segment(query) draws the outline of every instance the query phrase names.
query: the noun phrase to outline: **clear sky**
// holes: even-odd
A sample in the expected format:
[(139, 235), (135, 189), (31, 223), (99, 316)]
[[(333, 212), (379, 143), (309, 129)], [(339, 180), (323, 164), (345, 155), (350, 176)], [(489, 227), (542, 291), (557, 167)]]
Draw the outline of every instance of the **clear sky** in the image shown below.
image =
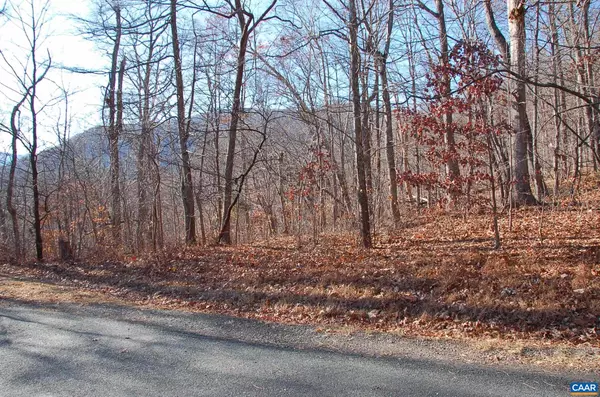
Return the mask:
[[(102, 86), (106, 84), (106, 76), (72, 73), (61, 68), (61, 66), (97, 70), (106, 69), (107, 60), (91, 41), (87, 41), (77, 30), (77, 24), (70, 16), (88, 17), (90, 0), (49, 0), (49, 8), (47, 16), (47, 23), (44, 29), (46, 35), (39, 57), (46, 58), (46, 49), (51, 53), (53, 68), (39, 88), (39, 103), (56, 103), (44, 109), (40, 117), (40, 140), (43, 147), (56, 143), (56, 125), (61, 118), (64, 123), (64, 104), (53, 99), (61, 95), (59, 87), (63, 87), (72, 93), (69, 98), (71, 122), (71, 136), (100, 123), (100, 109), (102, 94)], [(23, 48), (26, 43), (22, 27), (14, 18), (15, 10), (8, 10), (14, 16), (5, 23), (0, 23), (0, 48), (7, 56), (13, 68), (22, 72), (21, 64), (27, 61), (27, 50)], [(8, 66), (4, 62), (0, 62), (0, 104), (0, 119), (5, 125), (9, 124), (9, 113), (18, 95), (9, 89), (17, 86)], [(0, 151), (5, 151), (10, 140), (8, 133), (0, 133)], [(12, 0), (16, 7), (23, 7), (29, 13), (29, 0)], [(39, 10), (43, 1), (33, 0)]]

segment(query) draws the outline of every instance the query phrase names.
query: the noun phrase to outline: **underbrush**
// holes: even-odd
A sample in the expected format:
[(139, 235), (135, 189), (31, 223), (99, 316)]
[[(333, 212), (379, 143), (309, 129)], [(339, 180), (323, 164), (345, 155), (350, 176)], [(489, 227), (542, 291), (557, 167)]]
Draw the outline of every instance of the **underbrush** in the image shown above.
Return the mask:
[(546, 209), (541, 219), (541, 208), (526, 208), (513, 211), (510, 230), (508, 213), (501, 217), (502, 245), (500, 250), (492, 250), (492, 231), (488, 215), (473, 215), (465, 218), (424, 212), (415, 218), (414, 226), (378, 238), (375, 249), (369, 251), (356, 248), (352, 236), (320, 235), (319, 244), (298, 247), (295, 238), (279, 238), (266, 243), (231, 247), (196, 247), (123, 260), (77, 262), (70, 264), (53, 263), (3, 266), (3, 272), (33, 276), (40, 280), (98, 291), (136, 303), (189, 310), (215, 312), (289, 323), (305, 323), (331, 327), (350, 327), (432, 337), (478, 337), (566, 342), (570, 344), (598, 344), (600, 328), (600, 235), (598, 231), (600, 212), (592, 207)]

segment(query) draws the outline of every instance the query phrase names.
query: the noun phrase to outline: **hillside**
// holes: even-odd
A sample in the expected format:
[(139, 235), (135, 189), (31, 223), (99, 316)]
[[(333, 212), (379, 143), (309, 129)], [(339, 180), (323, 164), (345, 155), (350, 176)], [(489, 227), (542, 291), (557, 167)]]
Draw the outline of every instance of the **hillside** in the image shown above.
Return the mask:
[[(343, 235), (321, 235), (316, 246), (309, 240), (298, 241), (295, 237), (282, 237), (260, 243), (230, 247), (191, 248), (138, 257), (127, 256), (118, 261), (89, 261), (67, 264), (55, 263), (1, 266), (0, 271), (6, 277), (23, 281), (1, 292), (2, 297), (29, 300), (85, 301), (106, 300), (127, 304), (224, 314), (278, 322), (313, 325), (322, 332), (382, 332), (411, 337), (466, 339), (501, 358), (507, 355), (552, 365), (568, 363), (585, 367), (598, 347), (600, 323), (600, 204), (597, 178), (587, 177), (582, 184), (581, 204), (519, 209), (513, 212), (510, 230), (508, 209), (501, 214), (502, 249), (493, 251), (490, 215), (448, 215), (435, 208), (425, 209), (408, 219), (403, 228), (392, 234), (378, 235), (374, 250), (358, 249), (354, 238)], [(48, 293), (27, 293), (29, 280), (38, 280)]]

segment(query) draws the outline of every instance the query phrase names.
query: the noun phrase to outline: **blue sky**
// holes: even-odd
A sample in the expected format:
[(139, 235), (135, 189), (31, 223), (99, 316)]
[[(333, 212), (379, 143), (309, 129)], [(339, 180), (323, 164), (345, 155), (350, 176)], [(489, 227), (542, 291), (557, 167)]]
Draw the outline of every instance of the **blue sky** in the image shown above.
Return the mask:
[[(87, 17), (89, 13), (89, 1), (49, 0), (47, 20), (44, 30), (46, 37), (41, 46), (39, 57), (46, 57), (46, 49), (50, 52), (54, 67), (39, 88), (39, 104), (57, 102), (52, 100), (60, 95), (60, 85), (72, 93), (69, 99), (70, 106), (71, 132), (75, 134), (100, 123), (99, 105), (101, 104), (102, 92), (101, 86), (106, 83), (106, 76), (75, 74), (62, 69), (56, 66), (76, 67), (86, 69), (102, 69), (107, 61), (95, 47), (94, 42), (86, 41), (77, 31), (77, 27), (71, 16)], [(14, 17), (15, 9), (9, 11), (13, 16), (7, 23), (0, 23), (0, 49), (6, 54), (9, 61), (16, 70), (23, 70), (20, 66), (27, 58), (27, 50), (23, 48), (26, 43), (26, 37), (20, 24)], [(64, 122), (64, 104), (59, 103), (46, 107), (40, 117), (40, 139), (42, 146), (53, 145), (56, 141), (55, 127), (58, 121)], [(18, 95), (9, 90), (17, 86), (8, 66), (0, 61), (0, 81), (4, 86), (0, 91), (0, 119), (5, 125), (9, 124), (9, 113)], [(0, 133), (0, 151), (5, 151), (10, 140), (8, 133)], [(24, 12), (29, 12), (29, 0), (12, 0), (15, 7), (23, 7)], [(37, 8), (41, 9), (43, 1), (33, 0)]]

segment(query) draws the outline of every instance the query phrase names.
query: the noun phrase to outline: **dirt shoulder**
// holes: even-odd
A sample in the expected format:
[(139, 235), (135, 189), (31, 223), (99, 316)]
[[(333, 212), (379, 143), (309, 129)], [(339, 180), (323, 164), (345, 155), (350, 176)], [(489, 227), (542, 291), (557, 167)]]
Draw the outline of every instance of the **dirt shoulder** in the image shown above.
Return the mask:
[[(221, 326), (202, 331), (217, 337), (225, 336), (248, 342), (267, 344), (303, 349), (320, 349), (378, 357), (402, 357), (417, 360), (432, 360), (447, 363), (456, 363), (491, 366), (502, 369), (549, 373), (565, 376), (598, 376), (600, 348), (584, 345), (575, 346), (561, 343), (544, 343), (533, 340), (510, 340), (484, 337), (458, 338), (421, 337), (416, 335), (405, 335), (395, 332), (383, 332), (355, 327), (328, 325), (289, 325), (290, 321), (282, 323), (257, 321), (216, 314)], [(90, 313), (90, 310), (98, 310), (113, 317), (126, 320), (143, 319), (147, 321), (153, 318), (152, 313), (158, 309), (173, 309), (173, 305), (166, 304), (159, 299), (149, 299), (144, 302), (132, 301), (105, 291), (50, 282), (40, 282), (23, 275), (17, 276), (0, 273), (0, 308), (4, 305), (24, 304)], [(191, 310), (180, 307), (169, 311), (173, 316), (185, 318), (186, 313), (200, 312), (215, 316), (211, 310)]]

